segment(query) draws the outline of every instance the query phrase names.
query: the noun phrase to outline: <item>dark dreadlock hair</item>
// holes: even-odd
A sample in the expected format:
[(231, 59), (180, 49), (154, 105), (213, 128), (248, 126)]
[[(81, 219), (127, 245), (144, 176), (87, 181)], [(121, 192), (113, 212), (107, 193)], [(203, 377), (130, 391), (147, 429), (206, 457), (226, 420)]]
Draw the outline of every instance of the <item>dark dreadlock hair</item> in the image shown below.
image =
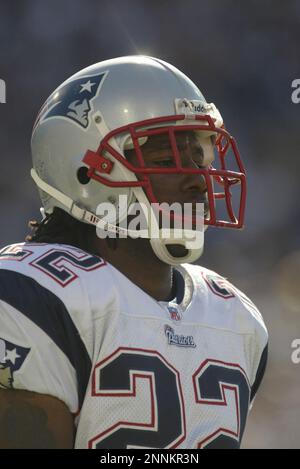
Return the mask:
[(96, 252), (95, 243), (96, 230), (94, 226), (78, 221), (60, 208), (55, 207), (52, 214), (46, 214), (46, 217), (40, 222), (34, 221), (30, 221), (28, 225), (32, 230), (33, 232), (26, 237), (26, 242), (45, 243), (54, 243), (71, 245), (79, 248), (91, 254), (100, 255)]

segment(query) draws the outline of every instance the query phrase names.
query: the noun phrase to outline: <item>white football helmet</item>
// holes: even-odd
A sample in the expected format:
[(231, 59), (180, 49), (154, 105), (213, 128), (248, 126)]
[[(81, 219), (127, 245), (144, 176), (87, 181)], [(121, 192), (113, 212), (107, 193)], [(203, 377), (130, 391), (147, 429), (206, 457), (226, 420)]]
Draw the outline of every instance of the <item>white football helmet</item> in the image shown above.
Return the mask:
[[(204, 224), (209, 225), (241, 228), (243, 224), (246, 190), (244, 169), (234, 140), (224, 128), (221, 115), (213, 104), (208, 104), (196, 85), (185, 75), (173, 66), (159, 59), (138, 55), (112, 59), (95, 64), (80, 71), (61, 84), (51, 95), (41, 109), (34, 126), (32, 137), (33, 168), (30, 173), (38, 186), (45, 213), (51, 213), (55, 207), (59, 207), (78, 220), (101, 227), (101, 220), (97, 215), (97, 207), (102, 203), (117, 201), (121, 195), (127, 195), (128, 206), (123, 207), (115, 224), (105, 223), (105, 231), (124, 233), (126, 229), (119, 228), (121, 222), (127, 217), (129, 205), (135, 202), (142, 203), (151, 212), (151, 202), (157, 202), (149, 178), (151, 168), (145, 168), (141, 148), (149, 136), (164, 132), (170, 139), (174, 160), (174, 168), (155, 168), (152, 173), (186, 174), (195, 172), (205, 178), (206, 183), (209, 209)], [(176, 143), (176, 133), (187, 129), (216, 136), (215, 143), (218, 168), (194, 169), (182, 167)], [(156, 255), (165, 262), (172, 265), (194, 261), (202, 254), (203, 242), (193, 249), (187, 247), (190, 234), (177, 237), (171, 232), (167, 238), (160, 233), (159, 237), (152, 238), (150, 227), (147, 236)], [(174, 257), (166, 247), (170, 244), (179, 244), (186, 248), (186, 256)], [(232, 201), (231, 186), (238, 183), (240, 188), (239, 207), (235, 211)], [(126, 149), (134, 149), (140, 163), (134, 167), (125, 157)], [(225, 201), (224, 207), (228, 220), (217, 217), (217, 201)], [(228, 169), (226, 156), (231, 151), (233, 155), (234, 169)], [(222, 186), (224, 192), (214, 193), (213, 181)]]

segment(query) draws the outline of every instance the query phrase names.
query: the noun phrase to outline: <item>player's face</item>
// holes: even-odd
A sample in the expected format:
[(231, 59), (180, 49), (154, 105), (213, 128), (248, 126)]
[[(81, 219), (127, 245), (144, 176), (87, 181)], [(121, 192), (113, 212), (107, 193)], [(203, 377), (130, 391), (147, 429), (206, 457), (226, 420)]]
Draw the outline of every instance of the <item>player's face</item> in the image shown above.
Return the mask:
[[(208, 210), (207, 195), (207, 188), (203, 176), (196, 174), (151, 174), (150, 179), (155, 197), (159, 203), (165, 202), (169, 204), (176, 202), (181, 204), (188, 203), (204, 203), (205, 211)], [(212, 163), (214, 158), (213, 143), (213, 137), (202, 135), (193, 131), (187, 131), (185, 132), (177, 132), (176, 140), (183, 168), (198, 168), (207, 169)], [(141, 148), (145, 162), (147, 167), (170, 168), (175, 167), (175, 161), (173, 156), (170, 141), (166, 134), (149, 136), (148, 140)], [(134, 152), (130, 152), (129, 160), (136, 164)]]

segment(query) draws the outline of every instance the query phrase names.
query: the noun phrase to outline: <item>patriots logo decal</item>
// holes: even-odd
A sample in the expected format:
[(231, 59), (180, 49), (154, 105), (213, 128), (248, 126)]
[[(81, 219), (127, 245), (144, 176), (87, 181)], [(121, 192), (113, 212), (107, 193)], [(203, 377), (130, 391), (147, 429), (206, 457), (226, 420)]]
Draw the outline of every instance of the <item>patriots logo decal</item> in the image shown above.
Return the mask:
[(98, 94), (107, 72), (96, 75), (89, 75), (69, 81), (57, 91), (53, 93), (43, 107), (39, 114), (38, 118), (34, 127), (40, 122), (50, 118), (60, 116), (71, 120), (85, 129), (88, 127), (90, 122), (89, 117), (92, 106), (92, 101)]
[(12, 389), (14, 380), (14, 373), (20, 369), (24, 362), (31, 348), (27, 348), (19, 346), (1, 338), (0, 339), (0, 389)]

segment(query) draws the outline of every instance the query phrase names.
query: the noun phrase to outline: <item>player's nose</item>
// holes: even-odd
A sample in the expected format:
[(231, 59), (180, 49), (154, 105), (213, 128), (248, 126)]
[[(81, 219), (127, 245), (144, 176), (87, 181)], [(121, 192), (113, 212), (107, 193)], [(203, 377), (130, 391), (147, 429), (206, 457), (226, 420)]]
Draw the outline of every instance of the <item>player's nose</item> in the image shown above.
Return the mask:
[[(186, 192), (197, 194), (203, 197), (203, 196), (207, 191), (207, 186), (206, 179), (204, 173), (196, 172), (198, 173), (187, 173), (183, 175), (182, 188), (183, 191)], [(185, 166), (185, 168), (189, 168), (198, 169), (199, 171), (199, 166), (193, 162), (191, 162), (191, 164)]]

